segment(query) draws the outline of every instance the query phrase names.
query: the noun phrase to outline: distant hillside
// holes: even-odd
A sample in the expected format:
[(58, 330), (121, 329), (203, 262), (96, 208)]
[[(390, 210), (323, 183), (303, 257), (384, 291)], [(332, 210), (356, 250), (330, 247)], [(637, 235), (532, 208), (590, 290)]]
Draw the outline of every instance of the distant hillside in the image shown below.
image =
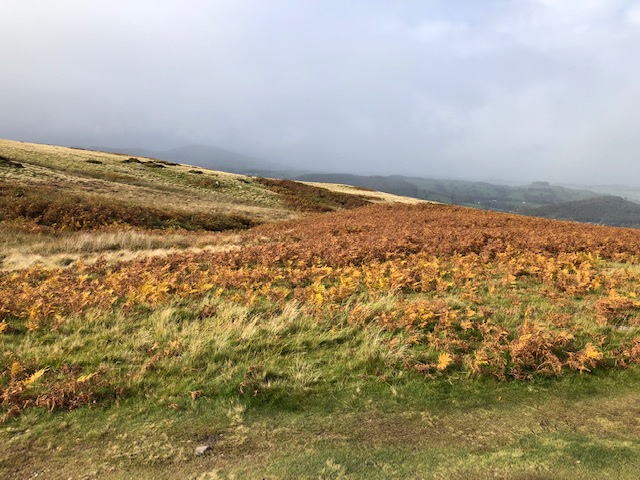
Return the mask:
[(410, 196), (426, 200), (459, 205), (479, 207), (501, 211), (518, 212), (527, 209), (599, 197), (600, 194), (586, 190), (551, 185), (547, 182), (537, 182), (523, 186), (513, 186), (495, 185), (490, 183), (456, 180), (448, 180), (414, 177), (392, 176), (361, 176), (341, 174), (308, 174), (297, 177), (298, 180), (324, 182), (341, 183), (358, 186), (400, 195)]
[(571, 220), (581, 222), (586, 222), (612, 226), (618, 226), (640, 228), (640, 205), (616, 196), (604, 196), (596, 198), (536, 208), (525, 212), (529, 215), (553, 219)]
[[(605, 195), (618, 196), (633, 202), (640, 203), (640, 187), (616, 185), (591, 185), (589, 186), (581, 187), (591, 191)], [(571, 185), (567, 185), (568, 187), (572, 187)]]
[(93, 150), (147, 157), (180, 163), (200, 166), (206, 168), (241, 174), (255, 174), (266, 175), (270, 172), (284, 170), (283, 166), (267, 161), (258, 159), (218, 147), (205, 145), (188, 145), (165, 151), (156, 151), (140, 148), (88, 147)]

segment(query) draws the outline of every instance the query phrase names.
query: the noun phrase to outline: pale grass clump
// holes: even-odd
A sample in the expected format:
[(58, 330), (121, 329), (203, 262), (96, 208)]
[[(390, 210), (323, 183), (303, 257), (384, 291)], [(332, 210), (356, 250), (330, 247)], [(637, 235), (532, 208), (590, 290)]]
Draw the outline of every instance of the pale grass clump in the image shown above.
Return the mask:
[(395, 308), (398, 301), (398, 296), (392, 293), (386, 293), (378, 297), (374, 297), (370, 302), (366, 302), (366, 306), (370, 311), (375, 312), (384, 312), (393, 310)]
[(237, 399), (232, 399), (227, 402), (227, 408), (226, 415), (229, 420), (230, 424), (235, 427), (242, 425), (244, 422), (244, 415), (246, 411), (246, 405)]
[(389, 336), (382, 329), (371, 327), (366, 330), (366, 341), (362, 343), (358, 352), (358, 356), (367, 362), (374, 364), (379, 362), (386, 366), (390, 366), (400, 364), (408, 358), (410, 348), (408, 344), (404, 342), (389, 342)]
[[(49, 252), (63, 251), (64, 252), (93, 252), (111, 250), (121, 250), (126, 249), (130, 250), (151, 249), (165, 247), (169, 242), (174, 245), (180, 246), (180, 238), (173, 235), (169, 236), (159, 236), (135, 230), (122, 230), (124, 231), (106, 232), (83, 232), (63, 238), (59, 241), (49, 247)], [(40, 245), (33, 246), (38, 250), (46, 252), (45, 245)]]
[(154, 338), (161, 340), (165, 340), (173, 336), (177, 333), (177, 325), (172, 320), (177, 310), (176, 307), (170, 306), (155, 311), (151, 314), (150, 319), (152, 323), (152, 334)]
[(211, 317), (212, 324), (216, 326), (216, 330), (223, 330), (227, 329), (237, 331), (251, 330), (256, 325), (256, 319), (251, 316), (251, 310), (249, 306), (235, 303), (223, 302), (215, 302), (216, 308), (217, 307), (215, 315)]
[(79, 260), (86, 264), (91, 264), (101, 258), (108, 262), (127, 261), (147, 257), (166, 256), (180, 252), (220, 252), (238, 248), (239, 238), (238, 234), (177, 232), (171, 233), (127, 229), (112, 231), (98, 231), (76, 232), (60, 235), (30, 234), (11, 234), (5, 229), (1, 229), (7, 233), (4, 244), (0, 243), (0, 270), (13, 271), (29, 268), (37, 265), (47, 268), (54, 268), (71, 265)]
[(46, 256), (38, 254), (27, 254), (17, 251), (13, 251), (0, 258), (0, 271), (14, 271), (27, 269), (36, 265), (42, 266), (46, 268), (55, 268), (65, 264), (70, 264), (81, 257), (78, 255), (74, 255), (62, 254)]
[(318, 478), (321, 480), (346, 480), (356, 478), (353, 476), (348, 474), (344, 466), (332, 459), (328, 459), (325, 463), (325, 467), (322, 469)]
[(78, 253), (89, 253), (122, 250), (128, 250), (132, 251), (147, 250), (202, 248), (220, 244), (222, 245), (231, 244), (240, 237), (236, 234), (212, 233), (176, 231), (171, 233), (128, 229), (124, 230), (102, 232), (98, 231), (92, 232), (82, 232), (65, 237), (56, 243), (40, 244), (32, 248), (45, 253), (71, 252)]
[(223, 480), (221, 479), (230, 480), (235, 480), (238, 478), (234, 473), (230, 474), (222, 473), (217, 469), (213, 469), (213, 470), (202, 473), (195, 477), (195, 480)]
[[(210, 296), (196, 304), (178, 308), (174, 307), (168, 308), (161, 317), (157, 320), (158, 332), (163, 332), (166, 337), (178, 338), (184, 343), (184, 350), (181, 357), (187, 362), (195, 364), (209, 356), (221, 355), (225, 352), (232, 351), (234, 342), (239, 338), (250, 338), (255, 330), (256, 320), (251, 317), (249, 308), (245, 306), (217, 301)], [(193, 314), (200, 312), (196, 318), (189, 318), (179, 322), (181, 316), (188, 316), (189, 311)]]
[(384, 192), (374, 191), (364, 191), (352, 186), (341, 184), (318, 182), (300, 182), (309, 185), (324, 188), (328, 190), (340, 193), (345, 193), (355, 195), (363, 195), (375, 202), (386, 203), (401, 203), (408, 204), (431, 203), (438, 203), (436, 202), (429, 202), (417, 198), (398, 195)]
[(305, 313), (302, 307), (296, 302), (288, 302), (283, 308), (281, 313), (263, 324), (263, 328), (267, 333), (275, 336), (279, 335), (288, 330), (297, 330), (305, 326), (305, 324), (309, 322), (304, 317)]
[(321, 373), (309, 362), (305, 360), (303, 356), (294, 358), (289, 369), (289, 374), (291, 379), (294, 383), (296, 389), (302, 392), (306, 392), (311, 391), (316, 384), (321, 380)]

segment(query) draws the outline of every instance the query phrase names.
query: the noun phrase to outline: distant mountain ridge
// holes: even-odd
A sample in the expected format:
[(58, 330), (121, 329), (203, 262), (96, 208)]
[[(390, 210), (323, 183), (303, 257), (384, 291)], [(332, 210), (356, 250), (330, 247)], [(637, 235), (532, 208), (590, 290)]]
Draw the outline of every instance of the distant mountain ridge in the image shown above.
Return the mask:
[(296, 177), (297, 180), (348, 184), (427, 200), (460, 205), (478, 207), (501, 211), (518, 212), (543, 206), (598, 197), (602, 194), (586, 190), (552, 185), (547, 182), (535, 182), (529, 185), (519, 186), (496, 185), (485, 182), (481, 182), (398, 176), (363, 176), (339, 174), (308, 174)]

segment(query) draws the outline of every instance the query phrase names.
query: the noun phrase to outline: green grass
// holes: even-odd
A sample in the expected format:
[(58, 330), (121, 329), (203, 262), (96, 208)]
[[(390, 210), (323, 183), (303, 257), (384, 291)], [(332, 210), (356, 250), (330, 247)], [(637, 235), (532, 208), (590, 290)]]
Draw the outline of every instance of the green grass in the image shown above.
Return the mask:
[[(634, 478), (640, 463), (639, 397), (640, 373), (637, 369), (510, 383), (458, 375), (432, 380), (402, 368), (407, 352), (401, 342), (390, 343), (392, 335), (371, 327), (366, 329), (317, 320), (293, 304), (279, 310), (260, 305), (251, 308), (207, 297), (199, 301), (183, 301), (152, 311), (92, 313), (65, 321), (57, 331), (2, 334), (1, 347), (26, 363), (51, 366), (45, 377), (55, 376), (64, 364), (73, 364), (86, 374), (102, 367), (113, 386), (123, 389), (118, 398), (68, 412), (31, 408), (5, 423), (0, 431), (0, 474), (5, 478), (26, 478), (38, 472), (46, 478), (233, 478), (464, 478), (514, 478)], [(195, 457), (192, 450), (199, 444), (212, 445), (212, 455)], [(175, 349), (155, 362), (149, 362), (155, 354), (168, 348), (174, 341)], [(203, 392), (194, 400), (193, 391)]]

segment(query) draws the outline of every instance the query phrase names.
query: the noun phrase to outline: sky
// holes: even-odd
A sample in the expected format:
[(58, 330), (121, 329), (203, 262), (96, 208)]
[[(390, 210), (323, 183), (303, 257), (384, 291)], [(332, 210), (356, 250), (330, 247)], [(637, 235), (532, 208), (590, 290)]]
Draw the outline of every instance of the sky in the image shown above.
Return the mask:
[(640, 0), (349, 0), (126, 0), (7, 0), (0, 2), (0, 138), (74, 146), (142, 147), (158, 151), (191, 144), (212, 145), (298, 168), (364, 174), (395, 174), (517, 182), (540, 180), (581, 184), (622, 184), (640, 186)]

